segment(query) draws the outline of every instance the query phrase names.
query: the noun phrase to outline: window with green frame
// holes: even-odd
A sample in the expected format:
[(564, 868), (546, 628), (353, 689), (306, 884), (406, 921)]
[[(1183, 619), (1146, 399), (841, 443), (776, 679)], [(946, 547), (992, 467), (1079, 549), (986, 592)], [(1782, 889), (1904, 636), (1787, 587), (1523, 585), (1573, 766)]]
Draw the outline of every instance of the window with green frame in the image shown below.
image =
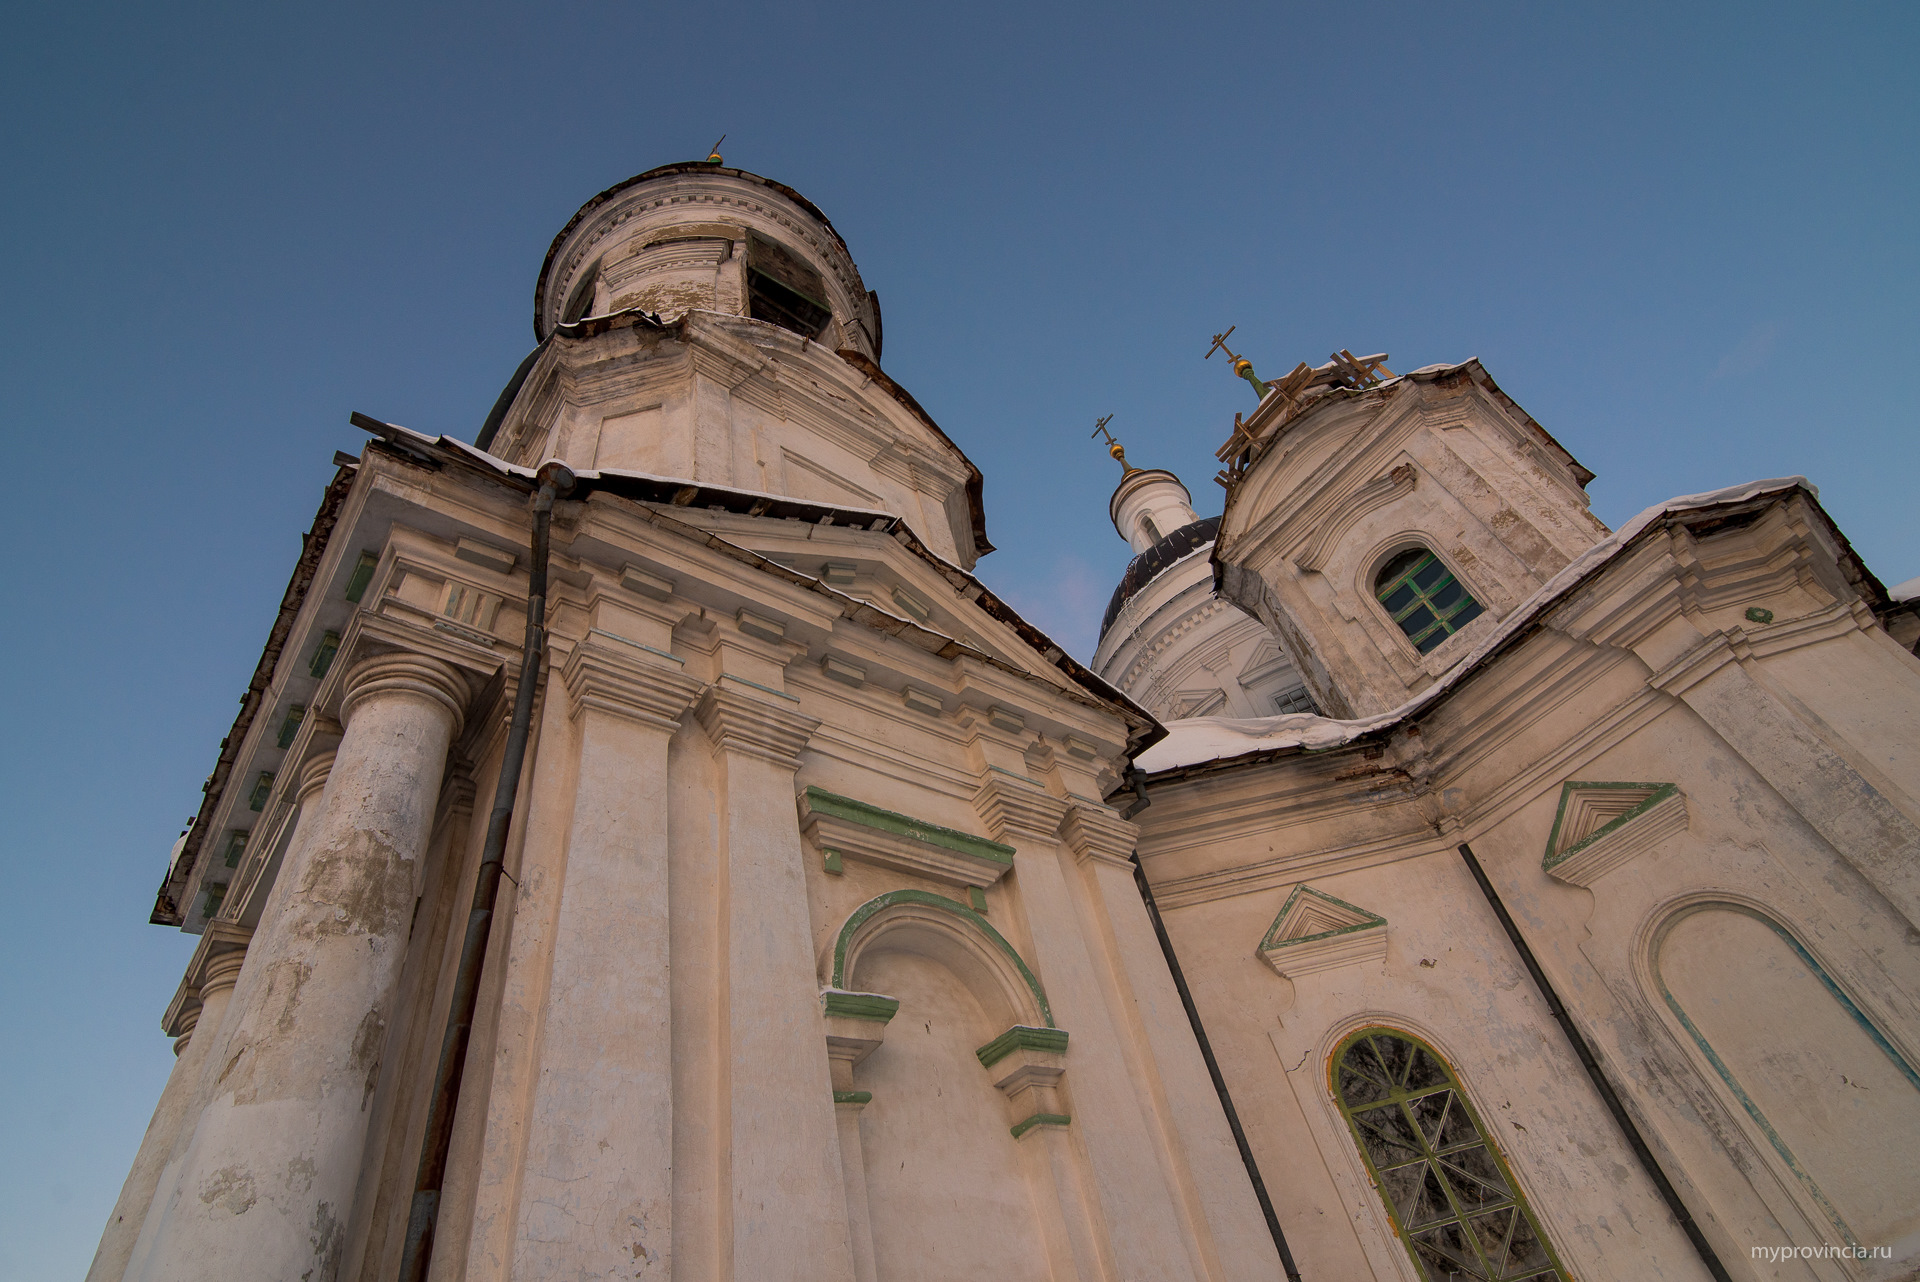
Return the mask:
[(1402, 1032), (1372, 1027), (1347, 1037), (1333, 1057), (1334, 1090), (1372, 1177), (1422, 1275), (1429, 1282), (1565, 1282), (1566, 1277), (1503, 1159), (1488, 1141), (1453, 1072), (1433, 1050)]
[(1424, 548), (1413, 548), (1394, 557), (1381, 571), (1375, 581), (1376, 597), (1422, 655), (1428, 653), (1484, 610), (1442, 561)]

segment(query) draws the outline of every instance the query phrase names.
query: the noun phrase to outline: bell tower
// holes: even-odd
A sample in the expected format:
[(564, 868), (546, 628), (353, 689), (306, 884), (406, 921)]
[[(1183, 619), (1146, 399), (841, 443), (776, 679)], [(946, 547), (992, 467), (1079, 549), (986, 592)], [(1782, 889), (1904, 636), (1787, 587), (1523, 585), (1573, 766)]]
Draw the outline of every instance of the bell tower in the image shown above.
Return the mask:
[(981, 474), (908, 393), (881, 370), (881, 309), (838, 233), (816, 205), (785, 184), (721, 164), (717, 159), (656, 167), (589, 200), (553, 240), (535, 289), (534, 330), (541, 344), (503, 398), (478, 447), (529, 469), (556, 457), (578, 472), (627, 472), (902, 516), (944, 557), (967, 569), (986, 551)]
[(1324, 367), (1306, 367), (1267, 386), (1258, 407), (1222, 450), (1228, 495), (1214, 560), (1221, 593), (1268, 626), (1327, 715), (1350, 720), (1385, 713), (1414, 697), (1467, 655), (1499, 622), (1608, 531), (1589, 511), (1584, 485), (1593, 475), (1496, 385), (1477, 360), (1393, 376), (1378, 359), (1341, 354)]

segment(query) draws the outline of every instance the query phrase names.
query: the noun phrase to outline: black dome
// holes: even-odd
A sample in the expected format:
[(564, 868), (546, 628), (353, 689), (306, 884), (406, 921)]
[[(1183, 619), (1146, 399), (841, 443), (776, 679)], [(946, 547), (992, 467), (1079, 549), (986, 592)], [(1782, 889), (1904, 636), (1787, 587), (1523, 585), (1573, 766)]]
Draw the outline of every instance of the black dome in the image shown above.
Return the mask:
[(1100, 634), (1102, 640), (1112, 625), (1126, 601), (1143, 589), (1167, 568), (1216, 540), (1222, 517), (1215, 516), (1193, 522), (1166, 536), (1133, 559), (1115, 590), (1103, 617)]

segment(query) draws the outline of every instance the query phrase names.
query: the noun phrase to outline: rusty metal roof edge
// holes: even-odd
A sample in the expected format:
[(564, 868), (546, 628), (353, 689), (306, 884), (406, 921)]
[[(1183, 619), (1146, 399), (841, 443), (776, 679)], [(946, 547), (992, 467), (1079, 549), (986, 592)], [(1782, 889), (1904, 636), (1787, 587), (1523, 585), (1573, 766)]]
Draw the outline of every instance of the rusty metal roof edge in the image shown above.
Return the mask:
[(355, 467), (341, 466), (327, 487), (288, 584), (267, 641), (241, 701), (241, 709), (221, 746), (215, 767), (203, 789), (203, 799), (183, 847), (164, 878), (149, 920), (151, 924), (181, 926), (187, 915), (179, 897), (196, 866), (207, 829), (231, 775), (239, 750), (270, 686), (288, 635), (310, 587), (357, 472)]

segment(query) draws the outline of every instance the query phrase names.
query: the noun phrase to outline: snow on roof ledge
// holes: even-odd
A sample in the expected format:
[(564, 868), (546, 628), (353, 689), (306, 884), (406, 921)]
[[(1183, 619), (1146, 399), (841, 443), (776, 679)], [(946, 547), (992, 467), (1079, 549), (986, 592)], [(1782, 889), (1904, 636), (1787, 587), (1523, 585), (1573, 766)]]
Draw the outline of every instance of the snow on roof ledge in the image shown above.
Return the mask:
[[(1429, 688), (1396, 709), (1368, 718), (1344, 721), (1307, 714), (1287, 714), (1263, 718), (1204, 717), (1166, 722), (1168, 736), (1135, 758), (1138, 769), (1150, 775), (1256, 753), (1290, 749), (1321, 750), (1339, 747), (1415, 714), (1434, 701), (1540, 613), (1605, 564), (1656, 521), (1673, 514), (1730, 503), (1797, 488), (1817, 498), (1817, 488), (1803, 476), (1792, 476), (1750, 482), (1709, 492), (1675, 497), (1646, 509), (1578, 557), (1516, 609)], [(1914, 579), (1889, 594), (1900, 600), (1901, 590), (1920, 595), (1920, 579)]]
[(1920, 577), (1914, 577), (1888, 589), (1888, 595), (1891, 600), (1903, 604), (1920, 598)]

